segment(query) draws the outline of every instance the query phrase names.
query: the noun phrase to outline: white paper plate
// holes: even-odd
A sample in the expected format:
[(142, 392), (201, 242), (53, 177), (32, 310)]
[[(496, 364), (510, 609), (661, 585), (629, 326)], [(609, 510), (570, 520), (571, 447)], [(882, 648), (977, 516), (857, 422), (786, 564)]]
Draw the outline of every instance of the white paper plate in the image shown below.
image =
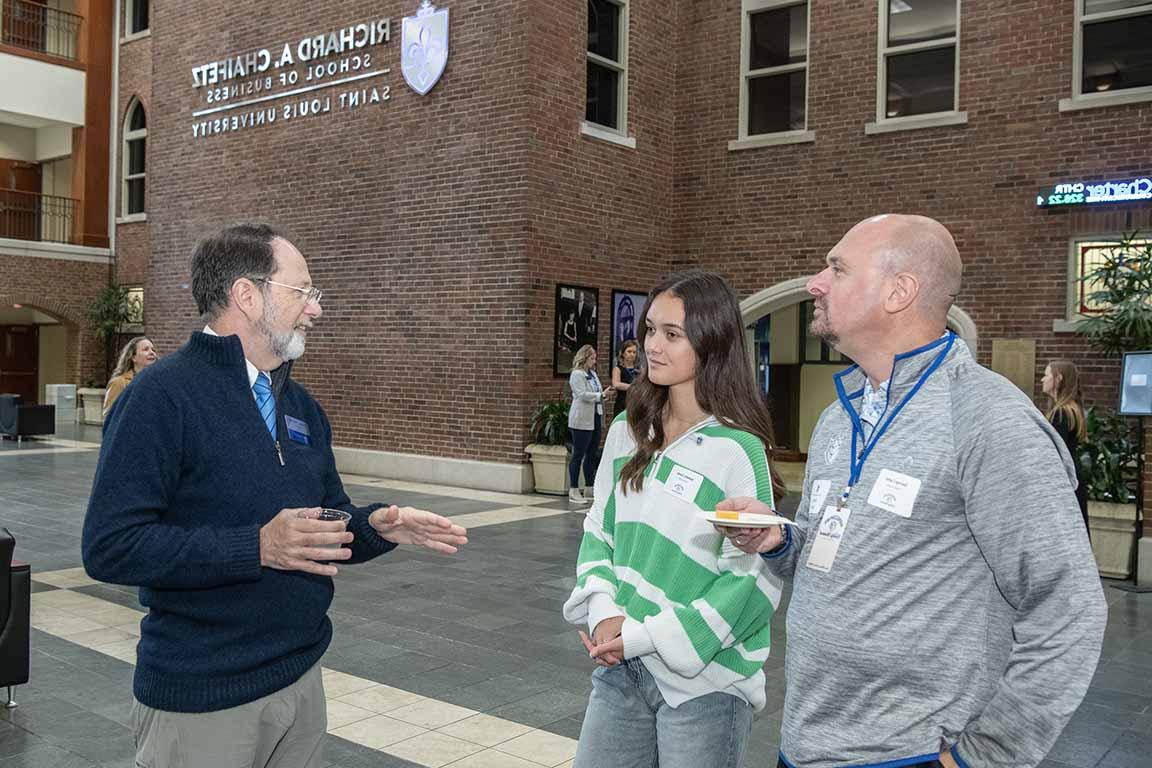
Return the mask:
[(704, 519), (713, 524), (727, 527), (748, 528), (763, 528), (775, 525), (796, 525), (794, 521), (783, 517), (777, 516), (757, 514), (742, 513), (738, 520), (717, 517), (714, 513), (704, 515)]

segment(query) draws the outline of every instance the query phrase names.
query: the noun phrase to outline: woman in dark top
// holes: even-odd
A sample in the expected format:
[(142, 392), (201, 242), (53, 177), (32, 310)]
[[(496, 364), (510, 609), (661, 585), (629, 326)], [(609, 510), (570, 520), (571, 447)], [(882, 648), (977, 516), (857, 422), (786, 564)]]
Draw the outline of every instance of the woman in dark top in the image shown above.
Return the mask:
[(1078, 483), (1076, 494), (1086, 528), (1088, 528), (1087, 502), (1079, 455), (1079, 443), (1087, 437), (1085, 416), (1079, 400), (1078, 368), (1069, 360), (1052, 360), (1046, 368), (1042, 380), (1042, 391), (1049, 397), (1050, 407), (1046, 414), (1047, 418), (1063, 439), (1074, 461)]
[(630, 340), (623, 343), (618, 358), (617, 364), (613, 366), (611, 377), (612, 381), (612, 387), (617, 393), (615, 404), (614, 417), (626, 410), (627, 391), (634, 380), (638, 372), (636, 365), (638, 350), (638, 343), (634, 340)]

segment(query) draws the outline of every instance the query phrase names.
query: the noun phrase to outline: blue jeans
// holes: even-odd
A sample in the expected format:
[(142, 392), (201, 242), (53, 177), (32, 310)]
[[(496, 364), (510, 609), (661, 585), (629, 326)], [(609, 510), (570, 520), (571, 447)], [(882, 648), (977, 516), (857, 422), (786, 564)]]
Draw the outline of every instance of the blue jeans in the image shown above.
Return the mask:
[(665, 702), (653, 678), (640, 660), (633, 659), (609, 668), (598, 667), (592, 675), (593, 689), (583, 723), (574, 767), (582, 768), (741, 768), (752, 721), (752, 709), (745, 701), (729, 694), (717, 692), (693, 699), (674, 709)]
[(590, 490), (593, 486), (600, 456), (599, 448), (602, 425), (602, 417), (596, 413), (593, 430), (583, 430), (570, 428), (573, 445), (572, 454), (569, 465), (569, 483), (571, 488), (579, 488), (579, 469), (583, 462), (586, 485)]

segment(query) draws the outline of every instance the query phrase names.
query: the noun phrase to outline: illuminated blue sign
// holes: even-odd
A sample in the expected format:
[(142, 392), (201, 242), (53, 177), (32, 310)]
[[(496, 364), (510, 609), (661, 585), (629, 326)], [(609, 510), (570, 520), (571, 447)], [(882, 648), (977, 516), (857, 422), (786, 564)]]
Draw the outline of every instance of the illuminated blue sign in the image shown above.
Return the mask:
[(1063, 183), (1041, 190), (1036, 199), (1037, 206), (1042, 208), (1072, 205), (1081, 205), (1152, 200), (1152, 178), (1138, 178), (1124, 181), (1078, 182)]

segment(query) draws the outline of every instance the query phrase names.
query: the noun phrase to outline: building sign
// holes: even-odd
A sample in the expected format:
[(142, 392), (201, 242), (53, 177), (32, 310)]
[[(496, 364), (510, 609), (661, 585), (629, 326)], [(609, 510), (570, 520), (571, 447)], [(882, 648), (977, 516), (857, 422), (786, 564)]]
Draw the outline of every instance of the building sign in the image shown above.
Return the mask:
[(1037, 206), (1042, 208), (1075, 205), (1083, 205), (1152, 200), (1152, 178), (1138, 178), (1133, 180), (1119, 181), (1069, 182), (1042, 189), (1036, 199)]
[[(197, 103), (192, 110), (192, 134), (194, 139), (246, 130), (274, 123), (316, 118), (384, 104), (391, 100), (391, 85), (385, 80), (392, 70), (385, 64), (392, 31), (391, 18), (355, 22), (323, 33), (231, 55), (192, 67), (191, 77)], [(404, 19), (402, 67), (405, 79), (415, 91), (423, 96), (436, 84), (445, 68), (448, 54), (448, 10), (438, 10), (425, 0), (415, 15)]]

